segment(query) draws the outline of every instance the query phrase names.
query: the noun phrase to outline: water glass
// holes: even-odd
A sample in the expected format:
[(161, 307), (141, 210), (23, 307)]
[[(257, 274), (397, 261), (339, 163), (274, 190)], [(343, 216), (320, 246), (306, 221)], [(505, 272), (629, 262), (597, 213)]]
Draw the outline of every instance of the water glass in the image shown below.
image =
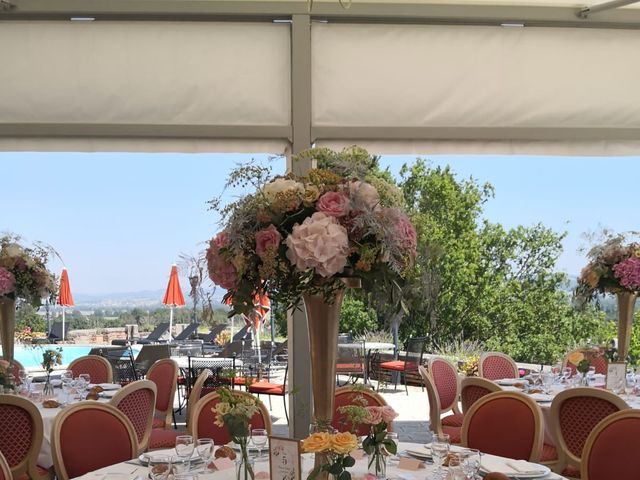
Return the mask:
[(169, 480), (172, 472), (171, 457), (165, 456), (149, 456), (148, 461), (148, 467), (149, 475), (148, 475), (151, 480)]
[(261, 458), (262, 454), (262, 449), (266, 446), (268, 439), (267, 431), (264, 429), (251, 429), (251, 440), (253, 444), (258, 450), (258, 458)]
[(181, 474), (185, 474), (189, 472), (191, 467), (191, 457), (171, 456), (171, 471), (174, 475)]
[(190, 472), (192, 473), (174, 474), (173, 479), (176, 480), (198, 480), (198, 476), (196, 473)]
[(176, 437), (176, 442), (175, 449), (177, 456), (186, 459), (190, 459), (193, 454), (194, 450), (194, 446), (193, 437), (190, 435), (181, 435)]
[(554, 379), (554, 375), (552, 373), (548, 372), (543, 372), (541, 378), (542, 376), (542, 384), (544, 392), (548, 394), (552, 391), (551, 390), (553, 383)]
[(457, 453), (453, 454), (450, 453), (448, 456), (449, 461), (448, 466), (448, 471), (447, 480), (466, 480), (466, 475), (462, 467), (461, 458), (460, 454)]
[(443, 434), (441, 435), (435, 435), (431, 444), (432, 456), (434, 463), (437, 467), (436, 472), (436, 478), (443, 478), (444, 476), (442, 466), (443, 466), (443, 462), (449, 452), (450, 446), (450, 438), (448, 434)]
[(214, 449), (214, 440), (210, 438), (199, 438), (196, 443), (196, 451), (199, 457), (202, 461), (204, 465), (203, 468), (205, 472), (207, 471), (213, 455)]
[(627, 374), (626, 376), (625, 383), (625, 387), (624, 389), (627, 400), (630, 400), (632, 395), (634, 392), (636, 385), (636, 378), (634, 374)]
[(567, 367), (562, 370), (562, 383), (568, 383), (568, 382), (572, 375), (572, 369), (568, 367)]
[(476, 449), (464, 449), (460, 454), (462, 468), (468, 480), (474, 480), (478, 474), (480, 468), (481, 462), (481, 453)]

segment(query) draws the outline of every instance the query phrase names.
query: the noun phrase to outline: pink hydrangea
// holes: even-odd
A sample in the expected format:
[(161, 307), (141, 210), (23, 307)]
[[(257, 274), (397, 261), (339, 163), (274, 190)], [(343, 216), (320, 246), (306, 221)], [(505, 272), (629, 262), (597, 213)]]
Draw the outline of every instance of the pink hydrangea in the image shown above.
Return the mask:
[(398, 241), (401, 246), (415, 251), (417, 247), (417, 236), (416, 231), (414, 227), (409, 219), (404, 213), (400, 213), (396, 227), (396, 231), (398, 236)]
[(329, 191), (321, 196), (316, 203), (316, 208), (318, 211), (337, 218), (345, 216), (350, 211), (350, 201), (347, 195), (341, 192), (333, 191)]
[(211, 240), (206, 253), (206, 257), (208, 265), (208, 270), (209, 276), (214, 283), (226, 289), (235, 289), (237, 284), (237, 272), (235, 266), (220, 252), (221, 248), (228, 246), (229, 242), (228, 236), (225, 232), (221, 232)]
[(615, 277), (619, 279), (621, 285), (627, 289), (636, 291), (640, 289), (640, 257), (632, 256), (614, 265), (613, 270)]
[(15, 288), (15, 278), (11, 272), (4, 268), (0, 266), (0, 296), (3, 296), (13, 292)]
[(274, 225), (270, 225), (267, 228), (259, 231), (255, 234), (256, 244), (256, 252), (258, 256), (263, 257), (267, 252), (275, 250), (280, 244), (282, 239), (281, 235)]
[(324, 277), (329, 277), (343, 271), (346, 265), (349, 252), (349, 243), (346, 229), (333, 217), (321, 212), (317, 212), (306, 218), (302, 224), (296, 224), (286, 240), (288, 248), (286, 255), (290, 262), (295, 265), (298, 270), (304, 271), (314, 268), (317, 273)]

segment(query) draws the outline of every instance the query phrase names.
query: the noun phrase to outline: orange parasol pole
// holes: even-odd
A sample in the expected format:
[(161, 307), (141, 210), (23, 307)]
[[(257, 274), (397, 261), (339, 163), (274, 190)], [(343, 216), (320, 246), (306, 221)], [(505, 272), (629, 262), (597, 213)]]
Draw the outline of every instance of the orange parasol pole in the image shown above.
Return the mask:
[(57, 304), (62, 306), (62, 339), (64, 342), (66, 334), (65, 321), (66, 307), (75, 305), (71, 292), (67, 268), (63, 268), (61, 275), (59, 292), (57, 300)]
[(173, 310), (174, 307), (180, 307), (185, 305), (185, 301), (182, 292), (179, 281), (177, 269), (177, 264), (172, 264), (168, 285), (166, 292), (162, 303), (170, 307), (170, 327), (169, 332), (170, 338), (172, 338)]

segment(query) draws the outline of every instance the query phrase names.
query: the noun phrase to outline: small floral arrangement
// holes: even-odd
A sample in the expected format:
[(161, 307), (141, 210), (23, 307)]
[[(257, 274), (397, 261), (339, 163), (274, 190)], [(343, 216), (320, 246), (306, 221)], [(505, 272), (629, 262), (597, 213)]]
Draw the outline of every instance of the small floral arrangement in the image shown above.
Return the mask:
[(41, 365), (44, 370), (49, 374), (53, 371), (55, 367), (62, 364), (62, 348), (56, 349), (48, 349), (43, 352), (43, 359)]
[(464, 374), (469, 377), (478, 376), (479, 372), (479, 355), (474, 355), (467, 357), (458, 362), (458, 371)]
[(308, 479), (312, 480), (323, 471), (333, 476), (338, 480), (351, 480), (351, 475), (346, 469), (355, 466), (355, 460), (349, 453), (357, 448), (358, 441), (356, 436), (352, 433), (348, 432), (328, 433), (330, 432), (315, 432), (302, 441), (302, 449), (303, 453), (316, 453), (325, 454), (328, 461), (314, 468), (310, 473)]
[(32, 343), (33, 339), (42, 337), (45, 334), (38, 332), (34, 332), (31, 327), (27, 326), (20, 330), (15, 333), (15, 340), (19, 342), (24, 344), (28, 344)]
[(577, 371), (583, 375), (583, 376), (587, 374), (591, 365), (589, 359), (587, 359), (584, 353), (579, 351), (576, 351), (569, 355), (567, 359), (569, 362), (575, 366)]
[(41, 305), (42, 298), (49, 297), (55, 289), (55, 281), (53, 275), (46, 269), (46, 264), (53, 250), (40, 244), (36, 244), (31, 247), (25, 247), (19, 244), (20, 237), (12, 235), (0, 236), (0, 297), (6, 297), (12, 299), (21, 299), (30, 303), (36, 308)]
[(220, 346), (223, 346), (228, 344), (231, 340), (231, 332), (228, 330), (224, 330), (217, 334), (217, 335), (215, 339), (215, 343)]
[(229, 434), (234, 442), (240, 446), (242, 459), (245, 469), (252, 480), (255, 477), (249, 461), (247, 446), (248, 440), (250, 433), (250, 420), (260, 410), (256, 399), (250, 395), (244, 395), (238, 394), (225, 387), (217, 390), (220, 396), (220, 400), (212, 410), (216, 417), (214, 423), (220, 427), (226, 426)]
[(264, 293), (287, 309), (295, 306), (303, 294), (323, 295), (328, 302), (332, 301), (337, 291), (344, 288), (340, 276), (360, 277), (364, 287), (371, 286), (399, 290), (398, 281), (414, 263), (417, 243), (416, 230), (402, 209), (403, 201), (399, 191), (384, 174), (375, 176), (371, 172), (377, 160), (359, 147), (351, 147), (338, 153), (325, 149), (311, 149), (295, 157), (294, 162), (302, 158), (315, 160), (318, 166), (302, 178), (291, 174), (284, 177), (271, 178), (269, 169), (251, 164), (233, 171), (226, 186), (251, 185), (256, 191), (221, 209), (221, 199), (211, 201), (212, 208), (220, 212), (225, 226), (210, 242), (206, 255), (209, 275), (213, 282), (228, 291), (224, 299), (233, 306), (230, 315), (249, 312), (253, 307), (254, 295)]
[(604, 243), (594, 246), (588, 253), (589, 263), (582, 269), (574, 294), (579, 303), (583, 304), (596, 298), (598, 294), (627, 292), (634, 293), (640, 292), (640, 243), (625, 243), (626, 235), (616, 235), (607, 239)]
[(12, 375), (11, 364), (7, 361), (3, 359), (0, 359), (0, 393), (3, 393), (4, 389), (13, 389), (14, 387), (11, 376)]

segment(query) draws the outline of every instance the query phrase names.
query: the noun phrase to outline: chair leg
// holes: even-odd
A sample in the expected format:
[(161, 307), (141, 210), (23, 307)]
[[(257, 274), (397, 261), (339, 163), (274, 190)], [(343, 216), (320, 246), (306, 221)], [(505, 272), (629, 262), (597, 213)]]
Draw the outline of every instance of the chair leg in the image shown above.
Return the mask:
[(285, 415), (287, 423), (288, 424), (289, 424), (289, 420), (287, 408), (287, 394), (283, 395), (283, 399)]
[(272, 409), (272, 395), (268, 395), (269, 401), (269, 408), (271, 412)]
[(178, 430), (177, 429), (177, 425), (175, 413), (175, 410), (172, 409), (172, 414), (174, 429)]
[(395, 379), (394, 390), (397, 390), (398, 381), (399, 381), (400, 374), (395, 374)]
[(403, 378), (405, 387), (406, 394), (408, 395), (407, 375), (405, 371), (403, 374)]

